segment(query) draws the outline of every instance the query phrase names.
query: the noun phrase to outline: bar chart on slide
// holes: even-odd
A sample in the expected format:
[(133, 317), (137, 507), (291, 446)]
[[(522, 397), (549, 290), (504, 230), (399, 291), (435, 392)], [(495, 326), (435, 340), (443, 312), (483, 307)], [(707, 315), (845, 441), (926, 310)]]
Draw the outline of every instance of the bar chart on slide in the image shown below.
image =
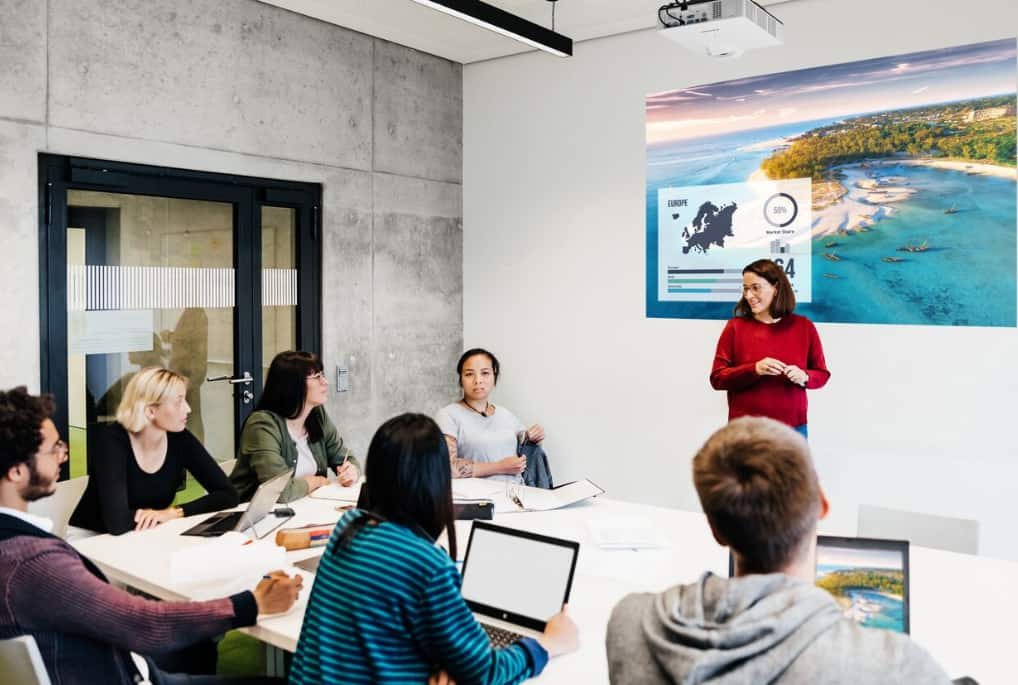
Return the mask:
[(662, 187), (658, 191), (658, 300), (680, 302), (736, 302), (741, 295), (742, 268), (760, 258), (772, 259), (784, 269), (800, 302), (809, 302), (811, 295), (811, 179), (788, 180), (722, 184), (686, 187)]

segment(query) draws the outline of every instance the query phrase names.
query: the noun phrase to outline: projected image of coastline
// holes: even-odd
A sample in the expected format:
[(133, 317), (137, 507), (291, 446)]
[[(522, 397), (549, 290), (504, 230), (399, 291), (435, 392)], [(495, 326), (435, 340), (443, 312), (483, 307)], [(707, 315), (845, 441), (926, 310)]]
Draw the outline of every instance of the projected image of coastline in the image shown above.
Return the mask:
[(864, 626), (904, 632), (904, 592), (903, 561), (901, 552), (893, 550), (865, 550), (828, 546), (819, 546), (817, 552), (817, 572), (816, 585), (830, 592), (835, 598), (846, 617)]
[(831, 322), (1012, 327), (1016, 326), (1016, 226), (1016, 40), (1010, 39), (742, 79), (652, 95), (647, 97), (647, 315), (652, 317), (727, 319), (733, 307), (723, 302), (664, 302), (658, 299), (658, 198), (660, 189), (765, 180), (810, 179), (812, 186), (812, 299), (800, 311), (816, 321)]

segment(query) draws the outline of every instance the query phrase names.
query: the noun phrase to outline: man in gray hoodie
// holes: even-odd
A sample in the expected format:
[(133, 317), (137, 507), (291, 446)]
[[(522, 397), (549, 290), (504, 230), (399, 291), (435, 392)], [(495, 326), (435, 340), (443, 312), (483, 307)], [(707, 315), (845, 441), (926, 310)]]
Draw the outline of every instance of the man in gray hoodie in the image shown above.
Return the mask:
[(829, 510), (804, 439), (791, 428), (770, 419), (745, 417), (734, 420), (711, 436), (693, 459), (693, 478), (702, 506), (717, 542), (732, 549), (736, 577), (729, 579), (706, 573), (693, 584), (676, 586), (660, 594), (631, 594), (615, 607), (607, 628), (607, 652), (611, 684), (618, 685), (680, 684), (685, 685), (870, 685), (894, 683), (913, 685), (950, 685), (951, 681), (932, 657), (903, 634), (863, 627), (844, 617), (832, 596), (814, 585), (817, 523)]

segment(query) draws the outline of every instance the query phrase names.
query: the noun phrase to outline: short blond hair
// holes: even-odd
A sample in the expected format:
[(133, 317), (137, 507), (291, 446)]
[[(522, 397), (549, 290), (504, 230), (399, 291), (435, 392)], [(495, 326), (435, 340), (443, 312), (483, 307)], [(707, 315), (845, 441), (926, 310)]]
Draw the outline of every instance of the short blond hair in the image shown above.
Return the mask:
[(116, 419), (128, 432), (136, 433), (148, 426), (149, 420), (145, 413), (146, 406), (153, 404), (159, 404), (169, 392), (181, 386), (186, 390), (188, 383), (187, 378), (169, 369), (158, 367), (148, 367), (140, 370), (128, 382), (116, 412)]

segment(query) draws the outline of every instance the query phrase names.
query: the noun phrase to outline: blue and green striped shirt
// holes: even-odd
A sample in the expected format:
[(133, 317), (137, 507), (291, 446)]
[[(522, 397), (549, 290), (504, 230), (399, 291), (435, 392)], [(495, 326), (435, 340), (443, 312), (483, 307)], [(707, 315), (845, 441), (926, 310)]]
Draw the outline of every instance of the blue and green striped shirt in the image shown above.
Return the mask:
[(445, 669), (458, 685), (517, 683), (540, 672), (547, 661), (548, 654), (536, 641), (528, 638), (508, 648), (494, 650), (460, 594), (461, 576), (446, 552), (405, 527), (387, 522), (365, 526), (345, 550), (338, 547), (339, 532), (364, 513), (353, 509), (338, 522), (319, 565), (290, 673), (290, 685), (400, 683), (424, 685), (430, 675)]

